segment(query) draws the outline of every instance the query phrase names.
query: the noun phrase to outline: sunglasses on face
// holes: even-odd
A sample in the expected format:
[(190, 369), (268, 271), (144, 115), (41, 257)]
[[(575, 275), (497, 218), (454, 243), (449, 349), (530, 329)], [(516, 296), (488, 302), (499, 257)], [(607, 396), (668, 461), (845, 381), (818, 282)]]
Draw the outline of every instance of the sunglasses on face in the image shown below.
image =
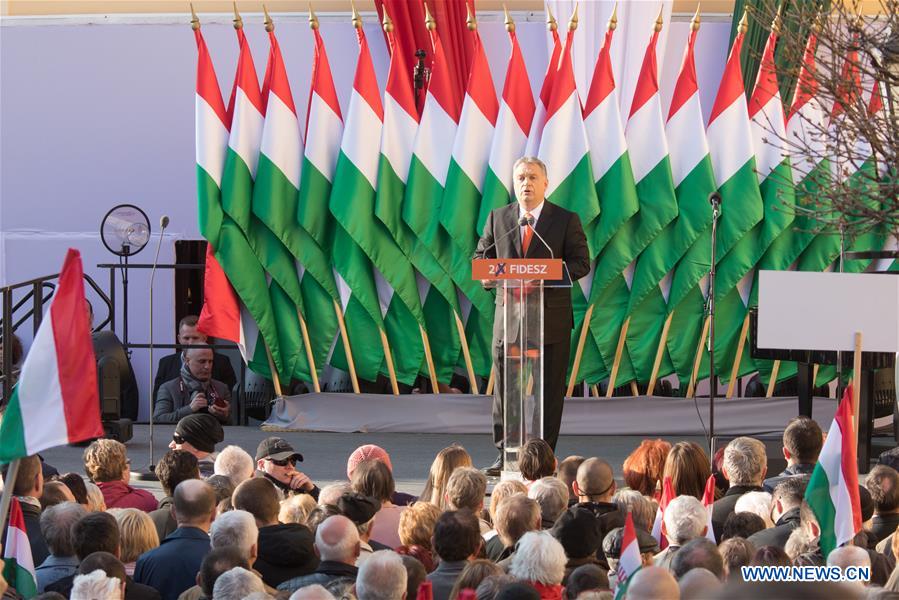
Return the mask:
[(184, 438), (180, 434), (174, 433), (172, 438), (175, 444), (180, 445), (184, 444), (185, 442)]
[(295, 457), (291, 457), (284, 460), (268, 459), (275, 465), (281, 467), (294, 466), (297, 462)]

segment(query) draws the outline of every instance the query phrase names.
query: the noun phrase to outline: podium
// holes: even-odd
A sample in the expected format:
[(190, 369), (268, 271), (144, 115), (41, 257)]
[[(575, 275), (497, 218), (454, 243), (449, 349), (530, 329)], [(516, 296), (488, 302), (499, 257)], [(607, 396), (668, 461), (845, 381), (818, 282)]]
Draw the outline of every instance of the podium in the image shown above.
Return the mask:
[(495, 288), (497, 293), (494, 329), (494, 367), (497, 371), (495, 391), (502, 401), (504, 438), (502, 479), (520, 478), (518, 462), (521, 448), (530, 438), (543, 438), (544, 366), (544, 320), (545, 292), (552, 288), (571, 288), (571, 280), (564, 262), (560, 259), (473, 259), (472, 264), (473, 279), (480, 280), (486, 287)]

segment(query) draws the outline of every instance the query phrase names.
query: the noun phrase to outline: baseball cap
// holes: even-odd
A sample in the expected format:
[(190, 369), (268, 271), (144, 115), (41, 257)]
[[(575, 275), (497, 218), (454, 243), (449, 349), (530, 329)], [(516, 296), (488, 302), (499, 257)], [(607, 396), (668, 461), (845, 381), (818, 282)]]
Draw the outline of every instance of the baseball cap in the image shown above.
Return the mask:
[(292, 446), (282, 438), (276, 437), (270, 437), (265, 439), (258, 445), (255, 457), (256, 461), (267, 458), (275, 460), (284, 460), (292, 457), (296, 457), (298, 461), (303, 461), (303, 457), (301, 453), (296, 452)]

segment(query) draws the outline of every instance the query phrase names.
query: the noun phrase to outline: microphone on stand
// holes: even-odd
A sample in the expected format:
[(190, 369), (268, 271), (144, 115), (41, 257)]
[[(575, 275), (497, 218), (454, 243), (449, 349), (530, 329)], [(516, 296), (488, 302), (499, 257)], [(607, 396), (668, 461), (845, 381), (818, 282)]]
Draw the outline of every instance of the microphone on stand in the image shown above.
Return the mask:
[(160, 231), (155, 254), (150, 274), (149, 293), (149, 356), (150, 368), (149, 387), (151, 395), (150, 400), (149, 429), (149, 461), (148, 472), (140, 474), (138, 479), (148, 481), (157, 481), (159, 477), (155, 476), (154, 446), (154, 410), (155, 400), (152, 396), (154, 380), (154, 332), (153, 328), (154, 322), (153, 302), (154, 296), (154, 282), (164, 233), (170, 222), (168, 215), (164, 215), (159, 219)]
[[(498, 243), (498, 242), (507, 237), (514, 232), (519, 231), (520, 227), (526, 226), (529, 224), (528, 219), (523, 215), (518, 221), (515, 226), (510, 229), (494, 240), (494, 242), (485, 248), (481, 254), (486, 254), (487, 251), (495, 247)], [(533, 221), (533, 217), (531, 217), (531, 221)]]
[(708, 200), (712, 207), (711, 239), (710, 258), (708, 306), (709, 332), (708, 341), (710, 383), (709, 402), (709, 424), (708, 439), (710, 456), (714, 457), (714, 405), (717, 394), (717, 376), (715, 368), (714, 350), (715, 332), (715, 302), (716, 268), (717, 227), (722, 201), (722, 196), (717, 190), (708, 195)]
[(554, 253), (552, 249), (542, 236), (537, 232), (534, 226), (535, 220), (533, 216), (527, 217), (522, 217), (526, 224), (538, 238), (548, 250), (550, 254), (552, 259), (554, 259)]

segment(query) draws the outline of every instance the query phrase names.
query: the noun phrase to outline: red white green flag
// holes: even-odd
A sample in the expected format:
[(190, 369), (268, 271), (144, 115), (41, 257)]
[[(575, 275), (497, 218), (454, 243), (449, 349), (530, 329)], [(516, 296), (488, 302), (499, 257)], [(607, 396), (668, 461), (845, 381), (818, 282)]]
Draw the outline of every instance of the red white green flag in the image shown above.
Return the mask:
[(629, 582), (636, 572), (642, 568), (642, 559), (631, 512), (628, 511), (625, 518), (624, 530), (622, 539), (620, 556), (616, 573), (615, 592), (614, 599), (625, 599)]
[(36, 577), (29, 539), (28, 540), (23, 514), (18, 499), (13, 497), (10, 502), (7, 534), (3, 550), (4, 566), (2, 576), (10, 586), (14, 587), (17, 593), (27, 599), (32, 598), (37, 595)]

